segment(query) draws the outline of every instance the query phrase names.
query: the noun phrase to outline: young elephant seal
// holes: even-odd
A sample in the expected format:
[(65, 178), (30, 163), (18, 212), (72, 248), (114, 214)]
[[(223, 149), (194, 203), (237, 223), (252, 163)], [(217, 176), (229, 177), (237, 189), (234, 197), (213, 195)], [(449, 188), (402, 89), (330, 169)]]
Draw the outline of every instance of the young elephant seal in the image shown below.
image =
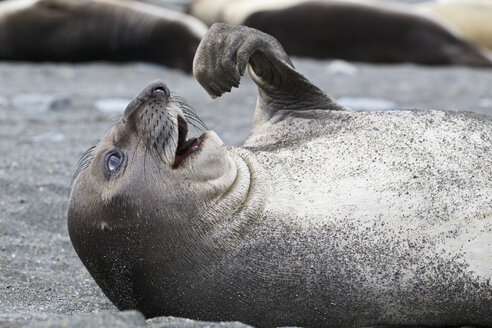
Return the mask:
[(313, 1), (301, 0), (196, 0), (191, 4), (190, 13), (206, 22), (221, 22), (237, 25), (245, 25), (272, 35), (281, 43), (289, 55), (302, 56), (314, 58), (335, 58), (355, 61), (377, 63), (396, 63), (409, 62), (427, 65), (458, 65), (492, 67), (492, 55), (489, 51), (471, 43), (431, 16), (423, 14), (414, 6), (397, 3), (366, 0), (317, 0)]
[(458, 31), (458, 33), (467, 39), (492, 50), (492, 2), (488, 0), (444, 0), (439, 1), (432, 1), (416, 4), (417, 8), (427, 14), (434, 16)]
[(68, 228), (74, 248), (102, 290), (119, 309), (138, 309), (148, 316), (171, 315), (206, 320), (237, 320), (258, 326), (301, 326), (356, 327), (374, 325), (416, 325), (427, 326), (492, 325), (492, 170), (492, 118), (470, 113), (431, 111), (351, 112), (342, 108), (296, 71), (275, 38), (250, 28), (217, 24), (208, 31), (197, 51), (194, 62), (194, 75), (211, 96), (219, 96), (238, 84), (246, 65), (259, 90), (254, 129), (243, 147), (225, 146), (212, 130), (185, 141), (187, 126), (182, 107), (162, 82), (154, 82), (129, 104), (122, 118), (83, 159), (73, 182), (68, 211)]
[(59, 61), (77, 62), (99, 60), (122, 61), (149, 61), (190, 71), (194, 54), (199, 43), (208, 28), (196, 18), (182, 13), (135, 1), (101, 0), (10, 0), (0, 2), (0, 60)]

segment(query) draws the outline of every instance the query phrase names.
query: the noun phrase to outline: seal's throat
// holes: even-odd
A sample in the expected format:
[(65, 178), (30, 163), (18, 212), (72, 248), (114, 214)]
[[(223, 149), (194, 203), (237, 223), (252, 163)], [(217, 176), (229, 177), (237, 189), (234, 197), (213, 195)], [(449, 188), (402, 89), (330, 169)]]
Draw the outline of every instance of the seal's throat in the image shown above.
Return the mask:
[(213, 239), (222, 240), (225, 238), (238, 241), (243, 240), (244, 235), (256, 224), (261, 217), (266, 203), (268, 199), (268, 194), (269, 186), (265, 177), (266, 173), (263, 168), (256, 160), (253, 154), (242, 148), (231, 146), (227, 146), (228, 151), (236, 165), (237, 173), (235, 180), (228, 190), (221, 195), (216, 201), (213, 207), (215, 213), (209, 213), (211, 217), (215, 217), (217, 222), (215, 231), (212, 233)]

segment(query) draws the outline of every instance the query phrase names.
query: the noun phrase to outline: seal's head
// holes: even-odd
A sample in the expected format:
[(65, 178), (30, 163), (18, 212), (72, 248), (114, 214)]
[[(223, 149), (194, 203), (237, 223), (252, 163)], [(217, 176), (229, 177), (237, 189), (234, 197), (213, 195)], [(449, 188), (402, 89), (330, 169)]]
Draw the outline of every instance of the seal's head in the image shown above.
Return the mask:
[(173, 96), (163, 82), (155, 81), (144, 89), (127, 107), (122, 117), (106, 134), (81, 160), (73, 180), (68, 211), (68, 228), (71, 240), (81, 260), (109, 298), (121, 309), (137, 308), (139, 300), (138, 292), (133, 292), (135, 280), (131, 276), (140, 271), (148, 272), (149, 266), (173, 265), (173, 250), (177, 252), (178, 245), (188, 248), (186, 241), (198, 234), (197, 226), (206, 227), (202, 214), (210, 208), (219, 195), (230, 189), (236, 178), (235, 164), (226, 147), (213, 131), (207, 131), (199, 136), (186, 140), (188, 128), (187, 118), (191, 125), (197, 118), (185, 111), (183, 100)]

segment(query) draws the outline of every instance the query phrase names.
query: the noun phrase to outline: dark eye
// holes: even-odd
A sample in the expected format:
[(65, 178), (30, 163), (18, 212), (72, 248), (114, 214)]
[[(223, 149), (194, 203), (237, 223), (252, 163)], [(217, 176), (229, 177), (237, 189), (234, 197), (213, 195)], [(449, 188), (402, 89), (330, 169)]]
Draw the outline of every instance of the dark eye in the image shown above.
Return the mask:
[(116, 171), (119, 167), (121, 163), (121, 156), (118, 154), (113, 154), (109, 156), (107, 164), (108, 169), (112, 172)]
[(104, 172), (107, 178), (110, 179), (112, 175), (119, 171), (119, 169), (123, 166), (124, 162), (124, 156), (122, 151), (118, 149), (115, 149), (110, 152), (106, 154), (103, 164), (104, 168)]

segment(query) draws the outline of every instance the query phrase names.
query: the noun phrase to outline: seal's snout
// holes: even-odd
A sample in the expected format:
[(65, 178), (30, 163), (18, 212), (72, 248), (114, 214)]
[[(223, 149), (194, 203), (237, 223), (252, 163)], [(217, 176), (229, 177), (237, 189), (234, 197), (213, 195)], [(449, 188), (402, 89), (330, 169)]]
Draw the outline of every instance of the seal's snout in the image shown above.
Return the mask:
[(170, 91), (164, 82), (157, 80), (150, 84), (148, 88), (149, 89), (147, 93), (144, 96), (148, 98), (153, 97), (165, 99), (169, 98), (170, 94)]
[(143, 89), (140, 93), (127, 107), (124, 112), (124, 116), (128, 118), (137, 111), (143, 106), (150, 101), (154, 103), (159, 103), (164, 107), (167, 103), (171, 93), (169, 89), (165, 83), (160, 80), (156, 80)]
[(137, 98), (141, 98), (142, 101), (148, 101), (152, 99), (165, 101), (169, 98), (170, 94), (170, 91), (167, 86), (164, 82), (160, 80), (156, 80), (148, 85), (140, 94)]
[(153, 90), (153, 94), (156, 95), (160, 95), (165, 96), (169, 94), (169, 91), (165, 85), (157, 85)]
[(192, 125), (196, 127), (202, 126), (206, 128), (204, 124), (182, 98), (172, 95), (170, 91), (164, 82), (159, 80), (151, 83), (145, 88), (140, 93), (128, 106), (125, 111), (123, 121), (130, 130), (136, 133), (139, 139), (144, 141), (143, 144), (149, 149), (155, 150), (164, 162), (173, 168), (177, 168), (184, 160), (194, 153), (199, 152), (204, 136), (196, 136), (187, 140), (188, 128), (188, 120), (190, 120)]

